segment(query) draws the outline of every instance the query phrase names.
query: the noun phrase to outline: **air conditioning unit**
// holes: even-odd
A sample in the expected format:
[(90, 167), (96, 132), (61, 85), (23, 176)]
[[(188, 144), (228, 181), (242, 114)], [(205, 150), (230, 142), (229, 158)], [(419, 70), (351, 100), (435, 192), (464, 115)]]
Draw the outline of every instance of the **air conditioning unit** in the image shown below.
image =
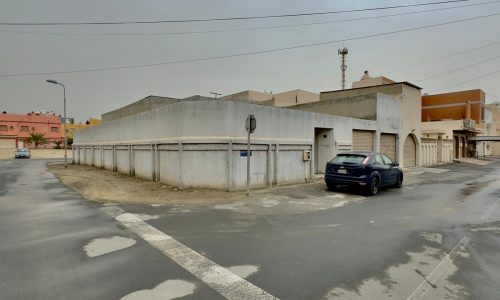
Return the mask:
[(474, 129), (475, 127), (475, 120), (471, 119), (465, 119), (464, 122), (464, 128), (470, 129)]

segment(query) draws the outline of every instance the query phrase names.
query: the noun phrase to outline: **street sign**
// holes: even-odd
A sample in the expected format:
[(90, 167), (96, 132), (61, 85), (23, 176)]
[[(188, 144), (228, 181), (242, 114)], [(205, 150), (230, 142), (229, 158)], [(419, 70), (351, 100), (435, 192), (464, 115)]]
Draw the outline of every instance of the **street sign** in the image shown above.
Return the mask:
[(254, 115), (253, 114), (249, 114), (246, 120), (246, 128), (247, 132), (252, 133), (255, 131), (256, 127), (256, 119)]

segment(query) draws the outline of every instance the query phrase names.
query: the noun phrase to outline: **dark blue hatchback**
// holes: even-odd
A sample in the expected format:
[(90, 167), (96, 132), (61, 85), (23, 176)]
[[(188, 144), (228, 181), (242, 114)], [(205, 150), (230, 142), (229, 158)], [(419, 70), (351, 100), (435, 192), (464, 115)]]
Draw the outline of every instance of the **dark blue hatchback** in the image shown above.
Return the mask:
[(340, 185), (345, 185), (361, 187), (370, 195), (376, 195), (381, 187), (401, 187), (403, 180), (403, 173), (397, 162), (393, 162), (390, 158), (383, 154), (374, 152), (362, 152), (353, 151), (341, 153), (336, 156), (327, 163), (325, 171), (325, 181), (329, 190), (335, 190)]

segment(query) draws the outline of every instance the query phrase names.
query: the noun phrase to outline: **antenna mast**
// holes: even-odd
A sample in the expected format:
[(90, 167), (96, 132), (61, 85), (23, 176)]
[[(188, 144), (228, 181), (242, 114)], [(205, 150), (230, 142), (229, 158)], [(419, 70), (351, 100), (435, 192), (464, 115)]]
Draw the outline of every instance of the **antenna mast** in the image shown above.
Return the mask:
[(341, 64), (340, 68), (342, 73), (342, 90), (346, 89), (345, 88), (345, 72), (347, 68), (347, 66), (345, 62), (346, 56), (348, 54), (348, 50), (345, 46), (343, 49), (338, 49), (338, 54), (342, 56), (341, 60)]

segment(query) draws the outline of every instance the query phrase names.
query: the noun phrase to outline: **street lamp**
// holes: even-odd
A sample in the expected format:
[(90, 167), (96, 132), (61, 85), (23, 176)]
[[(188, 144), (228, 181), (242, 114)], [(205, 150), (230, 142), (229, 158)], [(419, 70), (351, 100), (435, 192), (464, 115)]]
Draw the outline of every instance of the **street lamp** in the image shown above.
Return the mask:
[(62, 83), (55, 81), (57, 80), (52, 80), (48, 79), (50, 80), (46, 80), (46, 82), (53, 84), (61, 85), (63, 87), (64, 103), (64, 147), (64, 167), (67, 168), (67, 149), (66, 126), (67, 119), (66, 116), (66, 100), (65, 87)]

